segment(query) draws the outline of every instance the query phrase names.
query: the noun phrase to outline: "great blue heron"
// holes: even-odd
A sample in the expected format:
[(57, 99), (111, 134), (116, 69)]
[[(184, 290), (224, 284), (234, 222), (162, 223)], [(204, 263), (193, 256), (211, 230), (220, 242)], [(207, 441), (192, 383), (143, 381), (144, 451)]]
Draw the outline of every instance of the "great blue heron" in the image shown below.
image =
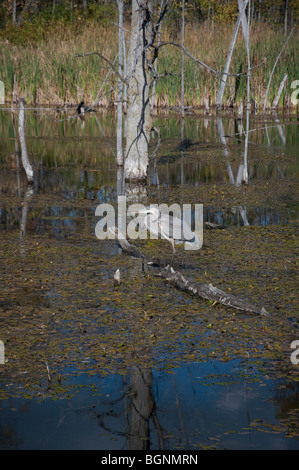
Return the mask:
[(174, 256), (176, 251), (174, 246), (185, 243), (185, 248), (191, 250), (199, 249), (201, 245), (197, 236), (185, 221), (177, 217), (172, 216), (166, 213), (162, 213), (156, 206), (151, 206), (140, 210), (136, 213), (146, 216), (142, 220), (147, 230), (155, 237), (160, 237), (168, 240), (172, 246), (172, 256), (171, 265), (173, 265)]

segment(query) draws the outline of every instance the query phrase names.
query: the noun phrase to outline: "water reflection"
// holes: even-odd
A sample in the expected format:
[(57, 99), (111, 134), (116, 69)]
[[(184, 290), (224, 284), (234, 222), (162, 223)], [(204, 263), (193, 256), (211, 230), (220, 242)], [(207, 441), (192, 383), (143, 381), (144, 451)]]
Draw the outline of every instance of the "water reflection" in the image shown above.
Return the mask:
[[(286, 127), (284, 120), (257, 118), (251, 123), (262, 130), (250, 133), (248, 159), (244, 159), (244, 135), (239, 120), (207, 116), (200, 118), (157, 117), (156, 124), (160, 133), (154, 137), (148, 188), (125, 186), (122, 171), (115, 168), (115, 120), (113, 115), (95, 115), (80, 119), (59, 121), (57, 116), (37, 110), (36, 114), (27, 111), (27, 147), (35, 172), (34, 186), (29, 188), (23, 171), (10, 113), (1, 112), (0, 129), (0, 234), (16, 231), (19, 238), (21, 255), (25, 238), (37, 235), (56, 239), (68, 237), (89, 243), (96, 242), (94, 235), (96, 206), (102, 202), (116, 204), (117, 196), (126, 194), (129, 202), (147, 202), (151, 190), (164, 201), (179, 195), (181, 201), (196, 188), (203, 188), (208, 192), (223, 184), (224, 192), (228, 187), (239, 192), (246, 172), (249, 184), (274, 185), (279, 181), (292, 181), (298, 173), (297, 153), (299, 137), (297, 120), (291, 119)], [(224, 363), (214, 361), (205, 363), (183, 365), (172, 374), (135, 365), (124, 375), (113, 374), (95, 377), (63, 371), (70, 382), (70, 390), (80, 384), (79, 393), (55, 403), (47, 399), (39, 403), (21, 398), (11, 398), (2, 402), (1, 407), (5, 422), (0, 428), (1, 448), (140, 449), (195, 449), (207, 447), (226, 448), (299, 448), (294, 436), (285, 439), (288, 423), (283, 429), (278, 418), (285, 420), (298, 396), (298, 388), (289, 388), (287, 396), (270, 379), (259, 375), (259, 371), (247, 362), (236, 361)], [(228, 227), (233, 226), (289, 224), (297, 214), (298, 206), (288, 194), (288, 201), (267, 206), (256, 203), (250, 205), (234, 203), (229, 208), (218, 202), (204, 204), (204, 220)], [(17, 300), (25, 305), (59, 307), (57, 289), (53, 286), (44, 295), (21, 291)], [(95, 252), (109, 256), (120, 253), (117, 244), (95, 244)], [(277, 152), (289, 154), (288, 162), (273, 158)], [(12, 306), (5, 298), (0, 305), (5, 310)], [(11, 381), (3, 375), (1, 379), (4, 389)], [(259, 154), (272, 157), (259, 161)], [(109, 267), (101, 267), (106, 276)]]
[[(188, 364), (176, 369), (171, 373), (134, 366), (128, 375), (113, 374), (96, 377), (80, 376), (73, 380), (74, 392), (70, 398), (60, 400), (54, 404), (49, 398), (39, 402), (18, 398), (12, 398), (1, 402), (2, 424), (0, 428), (0, 448), (5, 449), (122, 449), (163, 450), (172, 449), (199, 450), (204, 448), (231, 449), (298, 449), (299, 445), (295, 437), (298, 430), (298, 420), (296, 425), (296, 404), (298, 400), (298, 388), (283, 388), (275, 393), (271, 380), (254, 370), (248, 362), (236, 361), (225, 363), (213, 361), (200, 364)], [(80, 391), (76, 391), (76, 383), (80, 385)]]
[[(94, 211), (97, 204), (104, 202), (116, 204), (118, 195), (125, 194), (132, 200), (141, 197), (141, 189), (125, 186), (122, 171), (115, 168), (115, 120), (113, 115), (92, 115), (85, 120), (85, 129), (78, 129), (78, 120), (58, 120), (54, 113), (26, 111), (26, 123), (28, 152), (35, 168), (34, 196), (31, 201), (36, 202), (38, 196), (54, 196), (52, 201), (40, 199), (43, 209), (36, 210), (30, 224), (33, 230), (39, 234), (52, 229), (54, 237), (75, 226), (77, 217), (82, 217), (82, 212), (77, 208), (65, 205), (65, 201), (90, 201), (90, 212)], [(184, 188), (226, 183), (238, 188), (244, 180), (244, 174), (248, 175), (249, 182), (263, 184), (269, 181), (274, 184), (280, 181), (294, 178), (298, 171), (296, 160), (286, 163), (273, 159), (264, 162), (251, 157), (257, 153), (275, 155), (283, 146), (288, 155), (296, 155), (299, 138), (297, 121), (293, 118), (286, 121), (278, 120), (277, 116), (267, 120), (256, 118), (251, 125), (259, 131), (250, 133), (250, 150), (247, 170), (242, 157), (244, 141), (237, 120), (217, 117), (200, 119), (192, 117), (182, 120), (176, 117), (156, 118), (156, 125), (159, 131), (153, 141), (154, 152), (149, 169), (149, 186), (158, 188), (158, 192), (176, 187)], [(26, 192), (26, 180), (20, 160), (19, 148), (15, 130), (15, 123), (10, 113), (2, 111), (0, 125), (1, 142), (0, 147), (0, 194), (20, 196)], [(291, 218), (290, 209), (285, 207), (252, 207), (237, 206), (224, 211), (217, 207), (205, 207), (205, 217), (209, 222), (227, 225), (261, 225), (285, 223)], [(1, 222), (0, 229), (8, 230), (17, 225), (20, 216), (18, 207), (8, 208), (2, 204), (0, 216)], [(213, 153), (217, 156), (212, 163), (205, 157)], [(147, 198), (147, 191), (142, 187), (143, 198)], [(191, 157), (196, 151), (200, 157)]]
[[(82, 224), (84, 224), (88, 233), (94, 233), (96, 221), (94, 216), (96, 207), (102, 198), (97, 200), (95, 205), (92, 204), (89, 209), (79, 209), (76, 207), (67, 207), (51, 206), (39, 209), (30, 210), (30, 200), (33, 196), (26, 193), (18, 208), (10, 209), (0, 209), (0, 231), (11, 231), (19, 227), (21, 235), (27, 233), (31, 235), (47, 235), (52, 238), (66, 238), (74, 234), (82, 232)], [(293, 217), (293, 213), (291, 209), (284, 211), (279, 211), (274, 208), (263, 207), (247, 210), (239, 206), (233, 207), (229, 210), (221, 210), (213, 207), (205, 206), (203, 209), (204, 221), (225, 226), (244, 226), (249, 225), (260, 226), (275, 225), (279, 224), (283, 225), (288, 223)]]

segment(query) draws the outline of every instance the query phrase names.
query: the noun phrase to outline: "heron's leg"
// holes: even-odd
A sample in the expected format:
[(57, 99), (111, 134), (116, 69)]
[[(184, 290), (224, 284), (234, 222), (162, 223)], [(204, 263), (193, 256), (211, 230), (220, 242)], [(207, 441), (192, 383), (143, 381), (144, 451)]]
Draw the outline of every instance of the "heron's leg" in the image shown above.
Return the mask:
[(174, 239), (169, 240), (171, 241), (173, 253), (172, 254), (171, 267), (173, 267), (174, 256), (176, 251), (175, 248), (175, 244)]

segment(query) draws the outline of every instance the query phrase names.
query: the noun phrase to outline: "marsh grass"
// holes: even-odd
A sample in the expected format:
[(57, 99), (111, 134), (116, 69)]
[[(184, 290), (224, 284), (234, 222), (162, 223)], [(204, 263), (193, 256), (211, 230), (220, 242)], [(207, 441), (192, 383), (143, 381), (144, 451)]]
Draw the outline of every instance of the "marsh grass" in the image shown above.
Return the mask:
[[(91, 20), (77, 28), (73, 27), (68, 29), (58, 22), (40, 41), (15, 45), (7, 40), (2, 40), (2, 50), (0, 54), (0, 79), (4, 82), (7, 102), (11, 102), (15, 77), (16, 96), (24, 96), (28, 104), (74, 105), (84, 98), (86, 102), (93, 102), (107, 73), (107, 65), (97, 56), (75, 57), (76, 54), (94, 51), (99, 51), (113, 62), (117, 52), (118, 31), (114, 25), (103, 27)], [(251, 32), (251, 62), (255, 67), (267, 57), (267, 61), (260, 67), (254, 69), (251, 76), (251, 98), (259, 104), (263, 103), (267, 85), (273, 65), (285, 39), (282, 31), (273, 29), (268, 26), (253, 25)], [(216, 70), (221, 71), (224, 66), (231, 39), (234, 25), (228, 26), (217, 25), (213, 29), (204, 24), (198, 27), (187, 25), (185, 36), (185, 47), (195, 56)], [(181, 87), (181, 50), (169, 44), (160, 50), (158, 62), (158, 73), (166, 71), (175, 74), (159, 80), (156, 87), (155, 106), (164, 107), (175, 107), (180, 105)], [(204, 100), (208, 98), (211, 105), (215, 104), (220, 79), (209, 72), (186, 56), (185, 63), (185, 105), (198, 107), (204, 105)], [(298, 35), (295, 31), (279, 61), (272, 79), (268, 99), (271, 104), (284, 74), (288, 72), (288, 80), (280, 101), (279, 106), (291, 106), (291, 82), (299, 77), (299, 65), (296, 59), (298, 51)], [(224, 94), (224, 106), (236, 106), (245, 99), (246, 85), (246, 76), (228, 78), (229, 85)], [(240, 30), (231, 64), (230, 73), (245, 73), (247, 61), (243, 38)], [(106, 107), (117, 99), (116, 92), (101, 100), (100, 106)], [(103, 88), (102, 95), (116, 84), (116, 77), (112, 75)], [(171, 40), (171, 33), (165, 29), (162, 33), (162, 39), (166, 41)]]

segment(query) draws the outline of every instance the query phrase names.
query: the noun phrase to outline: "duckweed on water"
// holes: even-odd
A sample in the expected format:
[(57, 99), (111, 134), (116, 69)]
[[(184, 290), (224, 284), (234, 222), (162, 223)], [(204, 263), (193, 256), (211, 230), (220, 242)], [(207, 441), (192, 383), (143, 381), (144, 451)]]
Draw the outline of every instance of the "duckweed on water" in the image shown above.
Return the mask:
[[(79, 237), (70, 241), (52, 240), (46, 237), (29, 237), (21, 241), (17, 232), (9, 232), (0, 246), (2, 263), (1, 316), (1, 337), (5, 344), (7, 362), (5, 371), (16, 380), (11, 387), (24, 394), (60, 396), (72, 394), (67, 378), (71, 375), (83, 372), (95, 374), (110, 370), (126, 371), (132, 364), (161, 367), (174, 367), (185, 361), (204, 361), (210, 358), (226, 360), (237, 357), (271, 361), (277, 375), (295, 378), (298, 371), (290, 366), (290, 344), (296, 335), (295, 323), (288, 322), (288, 317), (297, 317), (295, 300), (297, 260), (294, 255), (296, 246), (295, 226), (255, 228), (232, 228), (222, 231), (210, 231), (205, 234), (205, 243), (202, 249), (192, 257), (192, 262), (186, 259), (186, 252), (180, 250), (177, 257), (177, 269), (183, 266), (185, 277), (196, 277), (198, 282), (206, 283), (208, 276), (214, 284), (222, 289), (258, 303), (271, 313), (271, 318), (248, 315), (209, 302), (197, 300), (173, 288), (154, 276), (154, 269), (144, 274), (140, 261), (121, 254), (108, 259), (94, 254), (99, 243), (116, 243)], [(163, 256), (163, 247), (139, 241), (140, 248), (149, 255)], [(113, 274), (120, 266), (123, 283), (115, 289), (113, 283)], [(49, 366), (51, 380), (49, 384), (45, 363)]]

